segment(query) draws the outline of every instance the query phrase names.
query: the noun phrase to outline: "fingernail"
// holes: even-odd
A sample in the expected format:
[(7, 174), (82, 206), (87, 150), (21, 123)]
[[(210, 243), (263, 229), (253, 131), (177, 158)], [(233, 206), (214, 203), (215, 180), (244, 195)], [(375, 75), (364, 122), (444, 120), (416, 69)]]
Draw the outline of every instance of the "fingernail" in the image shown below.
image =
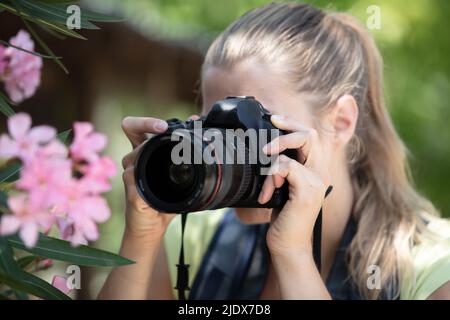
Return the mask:
[(272, 115), (272, 120), (276, 121), (280, 121), (284, 120), (284, 117), (280, 115)]
[(269, 153), (271, 148), (271, 144), (269, 143), (265, 145), (262, 150), (265, 154), (268, 154)]
[(165, 131), (167, 128), (167, 124), (166, 122), (161, 120), (162, 121), (157, 121), (155, 125), (155, 129), (159, 131)]

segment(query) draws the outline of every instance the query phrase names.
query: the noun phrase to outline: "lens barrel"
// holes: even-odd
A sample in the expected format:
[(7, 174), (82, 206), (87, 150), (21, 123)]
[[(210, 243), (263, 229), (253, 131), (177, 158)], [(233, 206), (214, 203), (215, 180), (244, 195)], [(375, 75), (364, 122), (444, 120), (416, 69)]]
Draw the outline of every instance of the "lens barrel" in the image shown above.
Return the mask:
[[(192, 130), (183, 130), (183, 133), (178, 133), (184, 141), (185, 145), (190, 145), (190, 160), (185, 163), (175, 163), (173, 152), (176, 145), (181, 142), (172, 140), (174, 133), (161, 134), (153, 137), (143, 146), (137, 158), (135, 169), (135, 177), (137, 189), (144, 200), (152, 207), (161, 212), (172, 213), (181, 213), (228, 207), (232, 207), (253, 192), (255, 188), (252, 182), (255, 181), (255, 166), (248, 163), (249, 153), (248, 147), (244, 149), (245, 159), (242, 164), (237, 161), (236, 147), (235, 143), (224, 140), (222, 144), (222, 149), (225, 153), (232, 152), (234, 159), (229, 163), (211, 149), (216, 149), (217, 145), (204, 138), (203, 134), (196, 133)], [(204, 161), (204, 153), (214, 154), (212, 161)]]

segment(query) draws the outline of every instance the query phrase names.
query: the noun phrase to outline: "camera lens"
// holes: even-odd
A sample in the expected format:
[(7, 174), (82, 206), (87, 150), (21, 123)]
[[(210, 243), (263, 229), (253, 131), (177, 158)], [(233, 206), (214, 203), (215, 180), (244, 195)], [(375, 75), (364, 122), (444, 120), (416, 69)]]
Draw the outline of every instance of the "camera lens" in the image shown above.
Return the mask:
[(192, 165), (188, 164), (175, 164), (171, 163), (169, 167), (169, 175), (171, 182), (175, 184), (176, 185), (192, 185), (195, 176), (194, 175), (194, 169)]
[[(177, 213), (196, 211), (226, 207), (231, 207), (255, 189), (254, 182), (254, 166), (245, 161), (244, 163), (223, 163), (216, 154), (212, 162), (203, 161), (205, 149), (211, 150), (212, 145), (209, 141), (205, 141), (201, 136), (196, 137), (193, 130), (187, 131), (182, 138), (187, 139), (191, 149), (190, 163), (175, 163), (172, 158), (172, 152), (175, 146), (181, 142), (171, 140), (170, 134), (157, 135), (149, 140), (143, 147), (136, 162), (135, 177), (138, 190), (143, 198), (152, 207), (162, 212)], [(237, 150), (234, 142), (224, 141), (221, 150), (228, 152)], [(249, 150), (244, 148), (245, 158), (248, 159)], [(199, 164), (194, 159), (202, 159)], [(199, 142), (194, 143), (195, 138)]]

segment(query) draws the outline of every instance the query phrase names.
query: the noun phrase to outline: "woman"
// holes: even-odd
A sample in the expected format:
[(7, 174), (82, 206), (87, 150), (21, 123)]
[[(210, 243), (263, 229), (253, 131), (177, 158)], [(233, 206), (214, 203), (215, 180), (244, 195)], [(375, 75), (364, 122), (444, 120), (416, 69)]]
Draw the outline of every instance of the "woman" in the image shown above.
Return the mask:
[[(408, 176), (405, 147), (395, 131), (384, 104), (382, 84), (382, 61), (373, 39), (355, 19), (346, 14), (325, 12), (309, 5), (283, 3), (264, 6), (245, 14), (226, 29), (209, 48), (202, 69), (202, 95), (204, 113), (215, 101), (231, 95), (254, 95), (274, 116), (270, 119), (276, 127), (291, 132), (279, 138), (278, 146), (268, 145), (264, 151), (269, 154), (277, 154), (286, 149), (297, 149), (302, 163), (283, 156), (279, 156), (280, 164), (266, 180), (259, 197), (260, 204), (268, 201), (275, 189), (287, 181), (289, 185), (289, 200), (278, 215), (271, 216), (271, 209), (236, 208), (235, 213), (243, 223), (236, 224), (229, 213), (193, 215), (191, 226), (187, 225), (186, 232), (193, 236), (185, 238), (187, 247), (192, 246), (187, 258), (194, 276), (192, 297), (208, 298), (315, 299), (450, 299), (450, 228), (445, 220), (438, 218), (432, 205), (414, 190)], [(179, 226), (178, 219), (168, 227), (174, 216), (157, 212), (145, 204), (136, 191), (133, 175), (133, 164), (140, 145), (147, 139), (147, 133), (163, 133), (168, 125), (160, 119), (127, 117), (123, 122), (123, 128), (135, 150), (123, 158), (126, 195), (126, 225), (120, 254), (135, 261), (135, 265), (113, 269), (98, 297), (113, 299), (173, 299), (175, 257), (179, 252), (173, 247)], [(211, 239), (217, 239), (220, 225), (235, 224), (244, 234), (259, 224), (267, 227), (258, 236), (259, 243), (253, 250), (267, 246), (267, 261), (254, 270), (258, 277), (241, 279), (240, 289), (232, 295), (229, 290), (223, 295), (220, 285), (227, 286), (225, 277), (217, 284), (209, 266), (213, 263)], [(313, 260), (311, 240), (315, 219), (323, 206), (322, 267), (319, 273)], [(335, 188), (324, 201), (324, 194), (328, 184)], [(222, 256), (235, 247), (222, 247)], [(244, 253), (236, 251), (237, 260)]]

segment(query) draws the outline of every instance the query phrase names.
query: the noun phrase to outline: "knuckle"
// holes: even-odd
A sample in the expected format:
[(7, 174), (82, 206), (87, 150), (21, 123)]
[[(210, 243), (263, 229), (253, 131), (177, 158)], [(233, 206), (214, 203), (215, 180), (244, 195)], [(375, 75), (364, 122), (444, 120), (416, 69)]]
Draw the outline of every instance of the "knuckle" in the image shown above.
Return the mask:
[(281, 156), (280, 154), (278, 158), (280, 162), (281, 163), (285, 163), (290, 161), (291, 159), (287, 156), (285, 154), (281, 154)]
[(128, 167), (123, 171), (122, 176), (123, 181), (127, 183), (132, 181), (133, 177), (134, 179), (134, 174), (133, 167)]
[(127, 169), (127, 167), (131, 165), (133, 163), (134, 159), (134, 152), (130, 152), (132, 153), (129, 153), (122, 158), (122, 163), (123, 169)]
[(295, 170), (297, 167), (297, 162), (294, 160), (289, 158), (288, 157), (286, 161), (288, 169), (291, 170)]
[(122, 166), (124, 170), (126, 168), (128, 163), (128, 159), (127, 156), (129, 155), (127, 155), (123, 157), (122, 160)]

